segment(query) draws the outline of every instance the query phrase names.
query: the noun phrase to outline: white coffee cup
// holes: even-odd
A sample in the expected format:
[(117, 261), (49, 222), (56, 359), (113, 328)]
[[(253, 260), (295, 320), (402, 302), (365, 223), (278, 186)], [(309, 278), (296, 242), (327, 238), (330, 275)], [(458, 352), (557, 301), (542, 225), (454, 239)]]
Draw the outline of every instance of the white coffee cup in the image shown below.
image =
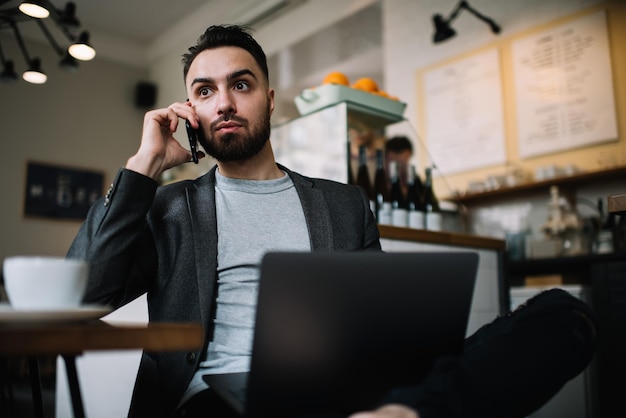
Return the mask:
[(36, 256), (12, 256), (4, 259), (3, 267), (4, 283), (9, 302), (14, 309), (21, 310), (52, 310), (76, 308), (80, 306), (86, 287), (88, 275), (88, 265), (87, 261), (58, 257)]

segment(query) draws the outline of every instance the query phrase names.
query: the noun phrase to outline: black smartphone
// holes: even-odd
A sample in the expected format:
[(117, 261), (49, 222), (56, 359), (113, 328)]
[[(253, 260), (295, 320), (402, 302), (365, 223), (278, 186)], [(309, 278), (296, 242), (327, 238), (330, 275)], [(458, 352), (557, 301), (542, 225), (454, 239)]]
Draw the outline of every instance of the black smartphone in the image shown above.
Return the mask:
[(198, 161), (197, 147), (199, 135), (201, 135), (201, 130), (192, 128), (188, 120), (185, 120), (185, 124), (189, 141), (191, 154), (192, 154), (192, 159), (195, 164), (198, 164), (199, 159)]

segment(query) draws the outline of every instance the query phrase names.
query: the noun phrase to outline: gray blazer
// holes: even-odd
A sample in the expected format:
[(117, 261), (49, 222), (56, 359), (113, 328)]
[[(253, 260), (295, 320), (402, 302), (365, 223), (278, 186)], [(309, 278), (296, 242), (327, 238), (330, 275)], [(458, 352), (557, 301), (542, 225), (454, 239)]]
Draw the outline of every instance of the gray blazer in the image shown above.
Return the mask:
[[(86, 259), (90, 264), (90, 276), (84, 302), (106, 304), (117, 308), (146, 292), (150, 321), (173, 321), (202, 323), (206, 336), (210, 327), (217, 269), (217, 227), (215, 211), (215, 168), (199, 178), (159, 187), (154, 180), (126, 169), (120, 169), (106, 196), (94, 204), (68, 252), (68, 257)], [(381, 250), (378, 230), (366, 196), (362, 189), (328, 180), (308, 178), (280, 166), (292, 178), (303, 207), (313, 251)], [(196, 369), (208, 342), (205, 336), (204, 348), (195, 352), (159, 353), (144, 352), (135, 386), (130, 416), (171, 416)]]

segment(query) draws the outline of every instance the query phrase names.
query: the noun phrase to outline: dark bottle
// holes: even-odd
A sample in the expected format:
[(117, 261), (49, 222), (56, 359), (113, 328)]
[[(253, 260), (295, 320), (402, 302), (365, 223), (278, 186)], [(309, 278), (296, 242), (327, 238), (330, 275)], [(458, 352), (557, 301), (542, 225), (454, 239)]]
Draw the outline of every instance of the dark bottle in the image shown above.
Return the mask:
[(347, 143), (347, 153), (348, 157), (347, 166), (347, 184), (355, 185), (356, 184), (353, 172), (353, 168), (351, 154), (351, 145), (349, 141)]
[(375, 215), (379, 224), (391, 224), (391, 206), (389, 189), (387, 184), (383, 149), (378, 149), (376, 152), (376, 169), (374, 179)]
[(369, 172), (367, 164), (367, 159), (366, 150), (365, 146), (359, 146), (359, 164), (357, 174), (356, 184), (364, 189), (368, 198), (370, 202), (370, 207), (373, 212), (375, 210), (374, 203), (375, 201), (374, 192), (370, 178)]
[(416, 172), (415, 166), (411, 165), (408, 175), (407, 204), (408, 206), (408, 226), (411, 228), (420, 229), (424, 229), (424, 219), (425, 215), (424, 204), (424, 186), (419, 176)]
[(615, 221), (615, 225), (613, 231), (613, 251), (623, 253), (626, 248), (626, 215), (620, 215), (612, 214), (619, 218)]
[(398, 164), (396, 161), (392, 161), (389, 166), (391, 186), (390, 191), (390, 197), (392, 212), (392, 225), (402, 227), (408, 227), (408, 209), (406, 200), (401, 188)]
[(603, 199), (598, 199), (598, 210), (600, 218), (599, 225), (593, 248), (595, 253), (603, 254), (604, 253), (610, 253), (614, 252), (615, 244), (616, 217), (614, 213), (605, 214)]
[(442, 229), (442, 216), (438, 200), (434, 191), (432, 179), (432, 167), (427, 167), (425, 171), (424, 201), (425, 221), (425, 229), (438, 231)]

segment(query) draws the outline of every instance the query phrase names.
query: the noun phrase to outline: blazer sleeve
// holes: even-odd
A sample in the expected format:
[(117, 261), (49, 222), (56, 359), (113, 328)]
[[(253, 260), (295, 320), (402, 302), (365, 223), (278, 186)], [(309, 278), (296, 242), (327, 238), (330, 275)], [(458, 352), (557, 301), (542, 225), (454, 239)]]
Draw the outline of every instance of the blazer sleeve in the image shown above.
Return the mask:
[(365, 192), (362, 188), (359, 188), (364, 207), (365, 214), (364, 217), (364, 250), (382, 251), (377, 221), (370, 208), (369, 200)]
[(146, 226), (146, 216), (153, 202), (158, 184), (150, 178), (129, 170), (121, 169), (118, 173), (107, 194), (91, 207), (86, 219), (79, 230), (67, 253), (67, 257), (82, 259), (89, 262), (89, 278), (84, 302), (107, 304), (115, 308), (128, 302), (147, 291), (151, 279), (156, 271), (156, 252), (150, 231)]

